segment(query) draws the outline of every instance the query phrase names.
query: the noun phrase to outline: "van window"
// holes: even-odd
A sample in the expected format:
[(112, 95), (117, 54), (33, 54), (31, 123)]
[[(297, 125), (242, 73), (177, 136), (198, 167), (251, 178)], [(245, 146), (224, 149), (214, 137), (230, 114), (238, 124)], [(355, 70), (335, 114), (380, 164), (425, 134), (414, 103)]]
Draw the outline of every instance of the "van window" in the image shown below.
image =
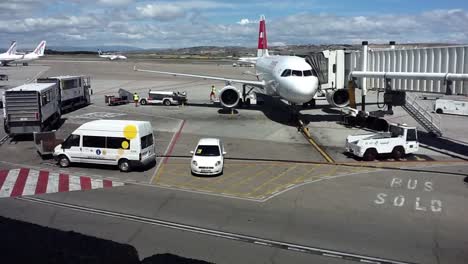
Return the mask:
[[(107, 137), (106, 146), (107, 148), (112, 149), (129, 149), (130, 147), (130, 140), (125, 139), (127, 138), (119, 137)], [(125, 142), (127, 143), (124, 143)]]
[(80, 142), (80, 135), (77, 135), (71, 134), (65, 141), (62, 145), (63, 147), (69, 149), (67, 148), (74, 147), (78, 147)]
[(153, 134), (151, 134), (141, 137), (141, 149), (144, 149), (152, 145), (153, 145)]
[(106, 139), (105, 137), (95, 136), (83, 136), (83, 147), (103, 148), (105, 148)]

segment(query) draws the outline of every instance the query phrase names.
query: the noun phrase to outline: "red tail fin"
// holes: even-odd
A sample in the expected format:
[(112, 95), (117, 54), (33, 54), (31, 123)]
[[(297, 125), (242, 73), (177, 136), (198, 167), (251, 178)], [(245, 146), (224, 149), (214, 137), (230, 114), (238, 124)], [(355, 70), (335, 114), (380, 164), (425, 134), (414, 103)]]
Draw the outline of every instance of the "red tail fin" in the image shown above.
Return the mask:
[(263, 56), (267, 56), (268, 54), (267, 37), (266, 32), (265, 17), (263, 16), (261, 16), (259, 23), (259, 30), (258, 47), (257, 56), (259, 57)]

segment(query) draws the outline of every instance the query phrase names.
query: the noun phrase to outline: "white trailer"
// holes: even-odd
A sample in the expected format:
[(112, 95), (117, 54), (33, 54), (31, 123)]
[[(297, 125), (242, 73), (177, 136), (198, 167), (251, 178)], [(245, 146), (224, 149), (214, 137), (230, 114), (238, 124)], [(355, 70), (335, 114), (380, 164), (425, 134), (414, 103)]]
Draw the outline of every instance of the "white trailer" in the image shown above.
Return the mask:
[(468, 115), (468, 100), (461, 100), (441, 99), (437, 99), (435, 102), (434, 107), (434, 111), (439, 114), (449, 114), (464, 115)]
[(59, 88), (60, 92), (60, 96), (59, 98), (61, 110), (65, 111), (79, 107), (84, 105), (88, 105), (91, 101), (90, 96), (91, 92), (90, 76), (57, 76), (53, 77), (41, 78), (37, 79), (37, 83), (56, 83)]
[(345, 147), (348, 152), (354, 155), (362, 158), (367, 161), (371, 161), (377, 158), (378, 155), (386, 154), (390, 154), (394, 159), (399, 160), (407, 154), (416, 153), (419, 149), (419, 144), (417, 136), (417, 131), (415, 127), (409, 127), (405, 125), (395, 124), (391, 124), (389, 127), (389, 132), (385, 132), (360, 135), (351, 135), (347, 137)]
[(56, 83), (32, 83), (19, 86), (5, 91), (3, 96), (3, 100), (5, 104), (4, 109), (4, 131), (10, 135), (25, 134), (36, 132), (41, 132), (58, 121), (60, 119), (61, 113), (59, 103), (59, 90)]

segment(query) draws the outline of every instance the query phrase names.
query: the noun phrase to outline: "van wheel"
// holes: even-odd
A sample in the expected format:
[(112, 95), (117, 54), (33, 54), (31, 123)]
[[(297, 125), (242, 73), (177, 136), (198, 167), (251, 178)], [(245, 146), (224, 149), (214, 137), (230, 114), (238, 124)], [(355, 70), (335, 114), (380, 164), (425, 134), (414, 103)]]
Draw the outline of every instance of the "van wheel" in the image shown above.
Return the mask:
[(392, 157), (396, 160), (400, 160), (405, 154), (404, 148), (400, 146), (396, 147), (392, 150)]
[(64, 155), (60, 155), (59, 157), (59, 161), (58, 162), (60, 167), (65, 168), (65, 167), (69, 167), (70, 163), (69, 159)]
[(372, 161), (376, 159), (377, 155), (378, 154), (376, 150), (372, 148), (373, 149), (367, 149), (363, 156), (363, 160), (368, 161)]
[(166, 100), (163, 101), (163, 104), (166, 106), (170, 106), (171, 104), (171, 102), (170, 101), (166, 99)]
[(143, 98), (140, 102), (141, 105), (146, 105), (147, 103), (148, 102), (144, 99)]
[(121, 159), (118, 164), (119, 170), (122, 172), (129, 172), (130, 170), (130, 164), (128, 160), (126, 159)]
[(439, 109), (436, 110), (436, 113), (439, 114), (443, 114), (443, 110), (439, 108)]

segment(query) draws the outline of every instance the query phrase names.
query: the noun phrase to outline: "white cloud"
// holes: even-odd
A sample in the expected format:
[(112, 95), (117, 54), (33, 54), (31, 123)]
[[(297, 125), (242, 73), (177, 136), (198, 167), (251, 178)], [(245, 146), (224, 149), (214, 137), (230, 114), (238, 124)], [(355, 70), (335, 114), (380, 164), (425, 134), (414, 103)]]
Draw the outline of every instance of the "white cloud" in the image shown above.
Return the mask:
[(98, 0), (98, 3), (104, 5), (113, 6), (117, 6), (128, 5), (134, 2), (132, 1), (134, 0)]
[(237, 24), (242, 25), (253, 24), (257, 24), (258, 22), (258, 20), (250, 20), (247, 18), (242, 18), (240, 21), (236, 22)]
[[(79, 10), (74, 9), (76, 4), (68, 6), (69, 10), (62, 9), (59, 16), (49, 10), (46, 17), (40, 8), (30, 14), (12, 17), (4, 15), (0, 16), (0, 46), (14, 39), (24, 47), (25, 42), (35, 46), (37, 40), (46, 39), (55, 45), (66, 45), (123, 44), (142, 47), (181, 47), (205, 45), (231, 46), (235, 45), (255, 47), (257, 41), (258, 21), (244, 17), (241, 13), (235, 20), (230, 12), (237, 14), (238, 10), (231, 10), (235, 5), (221, 2), (207, 1), (144, 2), (140, 3), (134, 1), (127, 7), (103, 8), (92, 4), (91, 0), (75, 0), (85, 5)], [(267, 14), (267, 32), (270, 45), (300, 44), (359, 43), (364, 40), (372, 42), (387, 43), (390, 39), (400, 43), (415, 42), (439, 42), (468, 43), (468, 11), (461, 9), (434, 10), (412, 15), (399, 14), (340, 16), (322, 13), (318, 14), (303, 13), (281, 17), (276, 16), (274, 20), (269, 20)], [(16, 6), (8, 5), (8, 12), (13, 14), (12, 8), (19, 10), (31, 10), (28, 0), (12, 0), (0, 3), (0, 7), (5, 7), (9, 4), (20, 4)], [(226, 20), (232, 23), (211, 22), (225, 14), (231, 14)], [(45, 7), (54, 1), (69, 2), (64, 0), (44, 0)]]
[(139, 13), (143, 16), (146, 17), (163, 20), (168, 20), (184, 16), (186, 14), (185, 13), (184, 9), (176, 5), (170, 4), (148, 4), (144, 6), (139, 6), (136, 8)]
[(231, 4), (215, 2), (216, 1), (190, 1), (184, 2), (179, 1), (175, 2), (158, 2), (135, 7), (136, 9), (142, 16), (158, 20), (162, 20), (166, 21), (186, 16), (188, 12), (197, 10), (201, 10), (223, 8), (231, 8), (235, 7)]

